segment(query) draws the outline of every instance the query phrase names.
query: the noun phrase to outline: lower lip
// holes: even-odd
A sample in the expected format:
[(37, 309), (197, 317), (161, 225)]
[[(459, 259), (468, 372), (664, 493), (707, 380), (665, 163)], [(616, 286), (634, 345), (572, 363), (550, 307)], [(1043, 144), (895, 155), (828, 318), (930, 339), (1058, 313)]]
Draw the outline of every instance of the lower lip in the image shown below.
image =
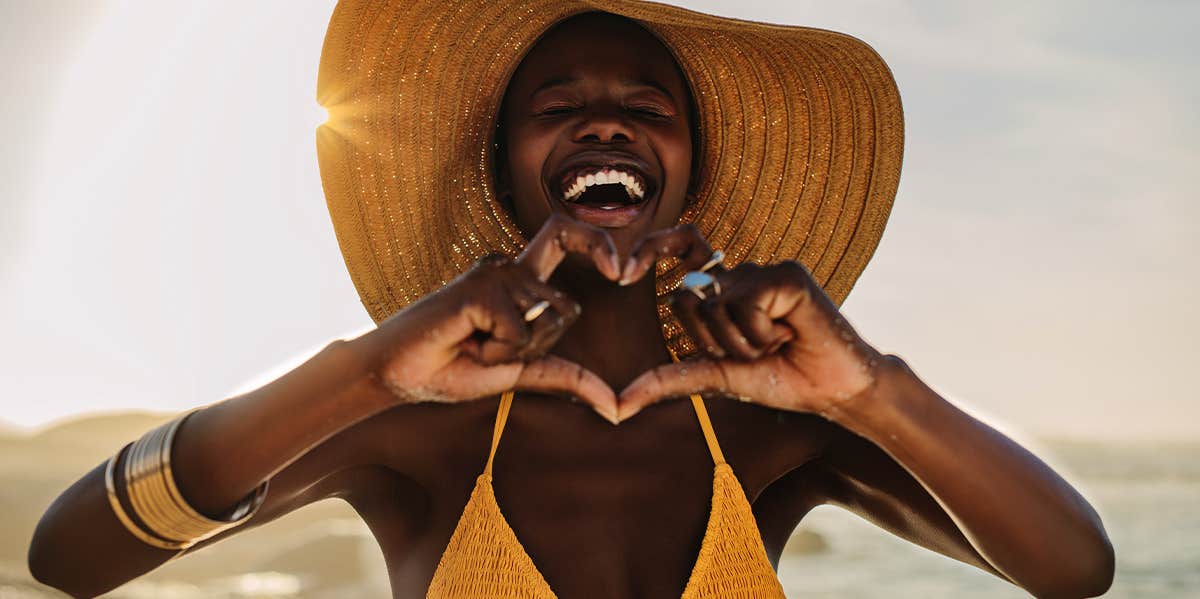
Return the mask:
[(649, 200), (635, 204), (610, 208), (603, 208), (590, 205), (576, 204), (564, 201), (562, 203), (569, 214), (577, 220), (605, 228), (620, 228), (635, 222), (649, 204)]

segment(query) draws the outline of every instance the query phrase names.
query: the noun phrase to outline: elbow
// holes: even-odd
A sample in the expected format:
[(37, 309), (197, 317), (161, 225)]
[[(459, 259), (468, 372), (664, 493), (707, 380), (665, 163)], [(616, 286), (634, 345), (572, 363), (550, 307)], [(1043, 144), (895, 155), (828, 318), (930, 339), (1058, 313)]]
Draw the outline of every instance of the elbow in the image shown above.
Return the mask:
[(38, 582), (75, 596), (80, 596), (65, 587), (65, 582), (61, 578), (62, 573), (61, 560), (55, 560), (53, 548), (46, 541), (42, 532), (42, 523), (40, 523), (32, 539), (27, 556), (27, 566), (30, 574)]
[(61, 560), (56, 561), (53, 555), (46, 551), (38, 550), (36, 538), (31, 546), (27, 559), (27, 565), (32, 578), (42, 584), (58, 590), (71, 597), (78, 598), (86, 598), (98, 596), (99, 592), (91, 592), (78, 588), (73, 588), (73, 581), (63, 577), (65, 573)]
[(26, 559), (28, 570), (33, 579), (42, 584), (56, 589), (72, 597), (94, 597), (109, 589), (89, 588), (86, 580), (80, 575), (77, 556), (72, 555), (66, 551), (64, 545), (70, 537), (63, 534), (62, 527), (56, 516), (55, 503), (42, 517), (38, 523), (31, 539)]
[(1032, 594), (1039, 599), (1082, 599), (1103, 596), (1111, 587), (1115, 573), (1115, 555), (1112, 545), (1106, 538), (1102, 538), (1095, 546), (1090, 554), (1076, 556), (1075, 560), (1065, 560), (1054, 568), (1057, 574), (1046, 588), (1036, 591), (1030, 589)]
[(41, 547), (38, 536), (35, 534), (32, 540), (27, 557), (27, 565), (29, 572), (34, 579), (41, 584), (57, 588), (54, 582), (53, 562), (47, 554)]

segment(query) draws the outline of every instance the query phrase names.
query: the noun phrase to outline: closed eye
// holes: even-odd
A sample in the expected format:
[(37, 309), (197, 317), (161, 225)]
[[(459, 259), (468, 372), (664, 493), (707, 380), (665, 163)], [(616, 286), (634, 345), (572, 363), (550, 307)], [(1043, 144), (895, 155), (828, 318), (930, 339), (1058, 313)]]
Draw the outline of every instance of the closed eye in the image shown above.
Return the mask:
[(538, 116), (550, 116), (567, 114), (575, 110), (575, 106), (563, 105), (558, 105), (545, 108), (538, 112)]
[(635, 113), (653, 118), (668, 119), (672, 116), (669, 112), (655, 106), (634, 106), (629, 109)]

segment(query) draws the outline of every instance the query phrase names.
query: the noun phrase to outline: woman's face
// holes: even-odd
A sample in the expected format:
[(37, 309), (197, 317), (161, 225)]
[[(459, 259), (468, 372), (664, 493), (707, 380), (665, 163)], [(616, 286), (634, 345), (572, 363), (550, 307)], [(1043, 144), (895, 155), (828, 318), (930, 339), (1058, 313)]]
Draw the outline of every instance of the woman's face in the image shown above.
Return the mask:
[(505, 151), (497, 182), (500, 196), (509, 196), (518, 225), (528, 235), (534, 234), (554, 211), (608, 230), (623, 255), (646, 233), (674, 225), (682, 212), (691, 176), (692, 147), (688, 89), (671, 54), (656, 38), (632, 22), (609, 15), (591, 14), (562, 23), (539, 41), (515, 72), (506, 94), (503, 114)]

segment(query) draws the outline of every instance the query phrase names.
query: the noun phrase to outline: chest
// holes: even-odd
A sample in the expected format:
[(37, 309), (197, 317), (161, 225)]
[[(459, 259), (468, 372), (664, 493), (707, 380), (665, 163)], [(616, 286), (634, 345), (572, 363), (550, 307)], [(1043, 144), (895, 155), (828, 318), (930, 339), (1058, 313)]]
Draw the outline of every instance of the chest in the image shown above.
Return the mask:
[[(647, 410), (617, 428), (603, 421), (585, 408), (557, 400), (521, 399), (514, 403), (494, 458), (493, 487), (498, 507), (523, 548), (559, 597), (679, 597), (691, 573), (709, 520), (713, 489), (714, 463), (690, 402), (669, 402)], [(375, 509), (363, 514), (375, 534), (387, 560), (396, 596), (422, 596), (487, 458), (491, 440), (495, 401), (456, 414), (462, 418), (425, 445), (426, 463), (440, 467), (424, 469), (398, 455), (390, 467), (415, 477), (424, 496), (420, 501), (394, 501), (394, 509)], [(751, 503), (774, 482), (822, 451), (825, 422), (730, 401), (708, 400), (709, 411), (722, 449)], [(764, 539), (788, 535), (797, 521), (770, 511), (756, 518)], [(376, 497), (371, 506), (390, 505)], [(436, 421), (446, 426), (445, 413)]]

